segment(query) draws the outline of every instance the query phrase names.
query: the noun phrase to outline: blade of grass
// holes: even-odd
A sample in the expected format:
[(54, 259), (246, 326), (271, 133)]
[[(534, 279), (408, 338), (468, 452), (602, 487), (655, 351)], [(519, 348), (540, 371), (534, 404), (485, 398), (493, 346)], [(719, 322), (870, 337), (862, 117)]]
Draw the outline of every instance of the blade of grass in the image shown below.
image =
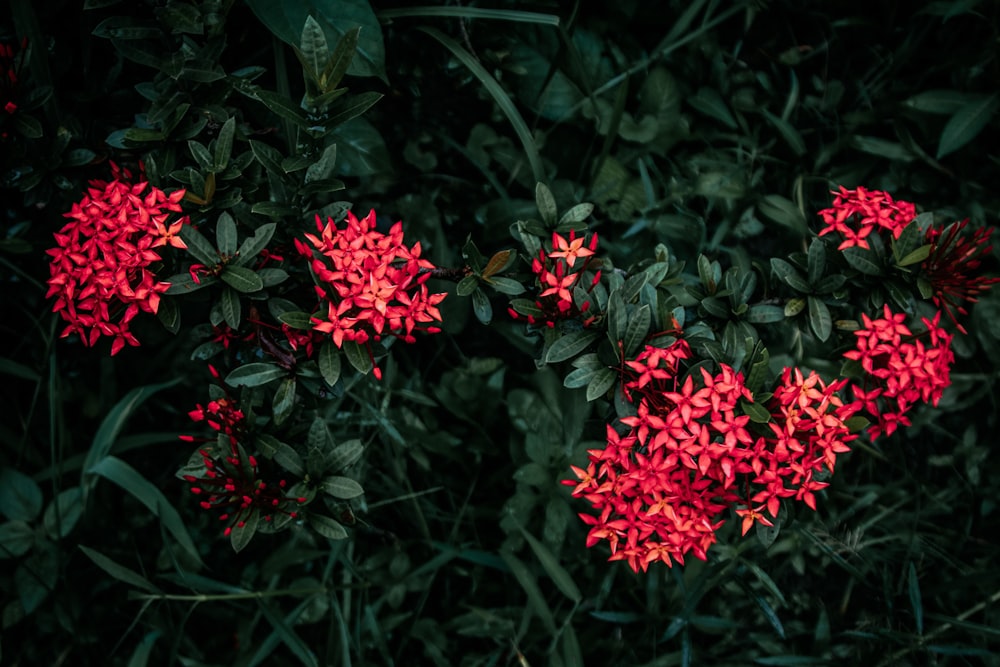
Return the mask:
[(557, 15), (525, 11), (463, 7), (442, 7), (421, 6), (386, 10), (378, 12), (378, 17), (382, 20), (397, 18), (416, 17), (469, 18), (476, 19), (497, 20), (545, 25), (556, 27), (560, 26), (560, 19)]
[(434, 38), (449, 50), (483, 85), (506, 116), (522, 144), (536, 182), (546, 182), (545, 172), (540, 154), (530, 131), (522, 116), (504, 89), (468, 51), (448, 36), (433, 28), (422, 26), (419, 30)]

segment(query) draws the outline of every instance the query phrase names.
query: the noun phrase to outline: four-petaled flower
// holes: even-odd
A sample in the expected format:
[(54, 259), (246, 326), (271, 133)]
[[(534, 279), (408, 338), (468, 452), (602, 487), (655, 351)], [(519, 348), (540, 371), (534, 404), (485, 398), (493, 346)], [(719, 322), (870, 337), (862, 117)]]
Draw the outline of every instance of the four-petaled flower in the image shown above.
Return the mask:
[(876, 229), (884, 229), (898, 239), (904, 228), (917, 216), (915, 206), (910, 202), (894, 200), (889, 193), (859, 187), (851, 191), (842, 186), (838, 190), (831, 193), (835, 195), (832, 207), (818, 212), (826, 225), (818, 234), (821, 236), (837, 231), (844, 239), (837, 248), (842, 250), (850, 247), (869, 248), (867, 237)]

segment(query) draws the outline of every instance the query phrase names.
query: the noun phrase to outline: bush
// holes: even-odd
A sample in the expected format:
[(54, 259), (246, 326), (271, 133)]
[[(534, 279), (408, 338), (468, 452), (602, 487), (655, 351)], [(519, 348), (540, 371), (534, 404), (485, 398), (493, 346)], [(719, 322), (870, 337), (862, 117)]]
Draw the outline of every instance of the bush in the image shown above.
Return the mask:
[(767, 2), (495, 3), (491, 6), (167, 0), (140, 4), (12, 0), (2, 15), (0, 156), (6, 213), (0, 247), (6, 305), (0, 495), (4, 657), (13, 664), (624, 664), (651, 665), (996, 664), (997, 464), (990, 450), (998, 372), (993, 225), (997, 96), (997, 7), (980, 3), (892, 5)]

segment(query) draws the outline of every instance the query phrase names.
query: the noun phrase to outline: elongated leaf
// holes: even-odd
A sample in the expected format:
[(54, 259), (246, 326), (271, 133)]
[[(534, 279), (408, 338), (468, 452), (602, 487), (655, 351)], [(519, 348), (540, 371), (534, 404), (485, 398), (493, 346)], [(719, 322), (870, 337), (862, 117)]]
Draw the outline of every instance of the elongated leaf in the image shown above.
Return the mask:
[(996, 93), (980, 100), (964, 105), (954, 113), (942, 131), (936, 156), (939, 159), (959, 149), (975, 138), (983, 130), (1000, 107), (1000, 95)]
[(253, 362), (239, 367), (230, 372), (224, 381), (231, 386), (246, 386), (251, 387), (264, 385), (274, 380), (288, 375), (288, 371), (274, 364), (262, 362)]
[(365, 374), (371, 372), (373, 365), (372, 361), (365, 348), (353, 341), (348, 340), (344, 340), (342, 348), (350, 363), (358, 372)]
[(584, 330), (571, 333), (563, 336), (556, 341), (549, 349), (545, 359), (546, 363), (556, 363), (571, 358), (584, 350), (599, 337), (599, 333), (595, 331), (588, 331)]
[(857, 247), (849, 247), (842, 251), (843, 257), (851, 267), (865, 274), (877, 276), (882, 274), (882, 269), (876, 261), (876, 256), (869, 250)]
[(84, 472), (93, 475), (98, 475), (116, 484), (138, 500), (160, 519), (162, 525), (186, 552), (200, 564), (200, 556), (178, 512), (169, 502), (160, 490), (127, 463), (113, 456), (108, 456)]
[(83, 463), (83, 473), (81, 485), (85, 496), (96, 481), (87, 471), (99, 461), (107, 456), (125, 424), (136, 408), (154, 394), (163, 389), (173, 386), (179, 382), (180, 378), (167, 382), (135, 388), (127, 394), (110, 410), (98, 429), (87, 455)]
[(179, 235), (187, 246), (187, 252), (193, 256), (198, 262), (210, 267), (214, 266), (219, 263), (219, 254), (215, 247), (200, 232), (190, 225), (185, 224), (181, 228)]
[(297, 384), (295, 377), (289, 377), (282, 380), (277, 389), (274, 395), (272, 403), (272, 414), (275, 426), (283, 423), (291, 413), (295, 403)]
[(548, 547), (521, 526), (519, 525), (520, 530), (545, 571), (559, 590), (569, 599), (575, 603), (579, 603), (582, 599), (582, 595), (575, 582), (567, 571), (560, 565), (558, 560)]
[(331, 387), (336, 384), (340, 377), (341, 371), (341, 361), (339, 353), (335, 345), (331, 342), (326, 342), (320, 347), (318, 359), (318, 365), (322, 376), (325, 382)]
[(343, 124), (363, 114), (383, 97), (382, 93), (366, 92), (357, 95), (341, 98), (331, 110), (330, 115), (323, 123), (328, 128), (332, 128)]
[(0, 524), (0, 559), (15, 558), (27, 553), (34, 546), (35, 532), (27, 522), (22, 520), (11, 520)]
[(808, 296), (807, 298), (809, 313), (809, 320), (811, 329), (820, 341), (826, 341), (829, 337), (832, 331), (832, 318), (826, 304), (818, 298), (813, 296)]
[(321, 535), (330, 539), (337, 540), (346, 539), (349, 535), (345, 528), (338, 522), (333, 519), (322, 515), (310, 514), (308, 519), (311, 526)]
[(235, 117), (229, 117), (221, 128), (215, 141), (214, 154), (214, 172), (220, 172), (225, 170), (229, 163), (232, 152), (233, 143), (235, 132)]
[[(319, 661), (315, 654), (306, 642), (294, 632), (293, 627), (304, 608), (305, 602), (294, 610), (284, 618), (280, 616), (273, 610), (268, 602), (262, 599), (258, 599), (259, 606), (264, 616), (281, 640), (304, 667), (319, 667)], [(274, 3), (280, 5), (286, 3)]]
[(623, 347), (625, 356), (628, 358), (632, 357), (636, 353), (648, 334), (649, 326), (651, 322), (651, 311), (648, 305), (642, 305), (635, 313), (630, 320), (623, 339)]
[(322, 480), (321, 487), (323, 491), (338, 499), (350, 499), (358, 497), (364, 493), (363, 487), (356, 481), (347, 477), (337, 476), (331, 476)]
[(619, 377), (617, 373), (609, 368), (604, 368), (594, 372), (586, 393), (587, 400), (592, 401), (604, 396), (611, 387), (618, 381)]
[(256, 229), (253, 236), (244, 240), (238, 251), (238, 256), (235, 261), (231, 262), (229, 266), (245, 266), (254, 260), (261, 251), (265, 248), (272, 238), (277, 226), (276, 223), (266, 223)]
[(907, 585), (910, 600), (913, 610), (916, 629), (919, 636), (923, 636), (924, 631), (923, 616), (923, 610), (921, 594), (914, 563), (911, 561), (908, 567)]
[(117, 563), (101, 553), (82, 545), (77, 546), (92, 562), (114, 578), (131, 586), (142, 589), (155, 594), (161, 593), (160, 589), (138, 573)]
[(260, 512), (256, 510), (252, 510), (243, 520), (233, 525), (230, 532), (230, 542), (233, 549), (237, 553), (243, 550), (249, 543), (256, 532), (260, 521)]
[(556, 628), (554, 617), (533, 575), (525, 563), (514, 554), (506, 549), (502, 549), (499, 554), (528, 597), (528, 607), (549, 633), (556, 633)]
[(551, 191), (543, 182), (537, 182), (535, 190), (536, 205), (542, 218), (542, 223), (549, 227), (555, 226), (557, 217), (557, 206)]
[(300, 478), (305, 475), (305, 466), (301, 457), (295, 449), (286, 443), (280, 441), (271, 435), (264, 434), (258, 437), (258, 443), (261, 453), (268, 458), (272, 459), (290, 473)]
[(263, 289), (263, 283), (259, 275), (255, 272), (247, 267), (231, 265), (227, 265), (223, 270), (220, 277), (225, 282), (238, 291), (244, 293), (251, 293), (259, 291)]
[(437, 40), (452, 52), (462, 63), (483, 85), (506, 116), (522, 144), (536, 182), (546, 182), (544, 166), (533, 135), (513, 102), (502, 87), (482, 65), (460, 45), (451, 38), (435, 29), (423, 27), (419, 29)]
[(264, 167), (269, 172), (276, 175), (283, 175), (284, 171), (281, 166), (281, 154), (274, 148), (260, 141), (251, 140), (249, 141), (253, 155)]
[(47, 506), (43, 516), (43, 524), (49, 537), (54, 540), (62, 539), (71, 532), (82, 515), (84, 510), (83, 493), (81, 487), (71, 487), (60, 492), (58, 496)]
[(239, 328), (241, 322), (242, 312), (242, 308), (239, 293), (230, 287), (226, 286), (222, 291), (219, 304), (222, 313), (223, 319), (230, 328), (235, 330)]
[(364, 451), (364, 447), (359, 439), (352, 439), (341, 444), (334, 448), (330, 456), (330, 469), (336, 471), (344, 470), (359, 460)]
[(796, 268), (788, 262), (782, 259), (776, 257), (771, 259), (771, 264), (772, 270), (777, 277), (797, 291), (804, 293), (809, 293), (811, 289), (810, 285)]
[(237, 230), (235, 221), (231, 215), (227, 212), (223, 212), (219, 217), (216, 226), (216, 237), (219, 253), (226, 257), (230, 257), (236, 253), (237, 249)]
[(327, 41), (321, 26), (312, 16), (307, 16), (300, 37), (296, 53), (308, 77), (318, 85), (320, 73), (324, 70), (326, 62), (330, 55)]
[(727, 127), (731, 129), (737, 129), (737, 123), (731, 112), (719, 93), (714, 89), (706, 87), (701, 87), (694, 96), (688, 99), (689, 104), (701, 113), (719, 121)]

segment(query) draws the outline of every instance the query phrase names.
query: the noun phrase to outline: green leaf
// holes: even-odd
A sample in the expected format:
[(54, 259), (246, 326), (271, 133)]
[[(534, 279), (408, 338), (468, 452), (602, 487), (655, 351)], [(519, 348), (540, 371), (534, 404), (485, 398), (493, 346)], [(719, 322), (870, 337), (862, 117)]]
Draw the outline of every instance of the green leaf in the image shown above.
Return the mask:
[(698, 111), (703, 114), (719, 121), (731, 129), (737, 129), (737, 123), (735, 119), (719, 93), (714, 89), (706, 87), (701, 87), (693, 97), (688, 98), (688, 103)]
[(282, 380), (275, 392), (272, 403), (272, 414), (275, 425), (280, 425), (285, 422), (294, 407), (296, 392), (296, 377), (289, 377)]
[(516, 280), (509, 278), (499, 276), (495, 276), (485, 280), (486, 283), (499, 292), (511, 296), (522, 294), (525, 290), (524, 286)]
[(237, 231), (236, 224), (232, 216), (227, 212), (223, 212), (219, 217), (216, 226), (216, 236), (218, 251), (222, 256), (231, 257), (237, 252)]
[(753, 423), (764, 424), (769, 422), (771, 418), (770, 412), (765, 407), (758, 403), (741, 399), (740, 404), (742, 411), (748, 416)]
[(518, 558), (515, 554), (506, 549), (501, 549), (499, 554), (526, 594), (528, 599), (528, 607), (539, 620), (544, 628), (553, 635), (557, 633), (554, 617), (533, 575), (525, 563)]
[(215, 141), (214, 154), (214, 163), (213, 167), (215, 172), (222, 172), (228, 165), (231, 157), (236, 123), (235, 117), (229, 117), (221, 128)]
[(229, 537), (234, 552), (238, 553), (244, 549), (252, 539), (257, 530), (260, 519), (260, 512), (254, 509), (250, 511), (246, 518), (232, 526)]
[(582, 330), (567, 334), (558, 339), (549, 349), (545, 358), (545, 363), (556, 363), (571, 358), (584, 350), (600, 336), (599, 332), (593, 331)]
[(358, 497), (364, 493), (362, 486), (356, 480), (341, 476), (331, 476), (322, 480), (321, 487), (323, 491), (338, 499), (350, 499)]
[[(84, 471), (82, 485), (85, 496), (96, 481), (87, 471), (101, 460), (105, 458), (111, 450), (126, 422), (138, 406), (160, 390), (176, 385), (182, 378), (178, 378), (168, 382), (138, 387), (132, 390), (114, 405), (102, 421), (95, 435), (82, 466)], [(6, 485), (0, 485), (1, 490)]]
[(127, 463), (113, 456), (107, 456), (85, 472), (92, 475), (98, 475), (117, 485), (141, 502), (155, 515), (160, 518), (162, 524), (184, 550), (188, 552), (188, 556), (201, 563), (200, 557), (183, 521), (177, 511), (169, 502), (160, 490)]
[(328, 179), (332, 176), (336, 161), (337, 148), (336, 144), (332, 143), (324, 148), (318, 159), (308, 167), (304, 179), (305, 183), (311, 183)]
[[(153, 630), (146, 633), (141, 642), (135, 648), (126, 666), (127, 667), (146, 667), (149, 663), (150, 656), (156, 641), (161, 635), (160, 630)], [(194, 11), (194, 6), (183, 5), (179, 5), (183, 7), (189, 7)]]
[(470, 295), (479, 288), (479, 277), (475, 275), (467, 275), (459, 281), (456, 287), (456, 294), (461, 297), (469, 296)]
[(808, 280), (811, 285), (815, 285), (822, 277), (825, 271), (826, 265), (826, 251), (824, 243), (817, 237), (810, 244), (808, 250), (807, 262)]
[(764, 197), (757, 204), (757, 210), (764, 216), (795, 231), (802, 236), (808, 235), (809, 231), (806, 221), (801, 211), (793, 202), (782, 196), (772, 194)]
[(161, 298), (156, 313), (157, 317), (163, 325), (166, 330), (175, 335), (179, 332), (180, 326), (180, 311), (174, 299), (170, 298)]
[(482, 289), (478, 288), (472, 292), (473, 311), (475, 315), (480, 322), (484, 324), (488, 324), (492, 321), (493, 311), (492, 306), (485, 292)]
[(41, 490), (35, 481), (27, 475), (13, 468), (5, 467), (0, 470), (0, 513), (4, 514), (8, 519), (14, 520), (33, 521), (41, 511), (43, 499)]
[(241, 266), (231, 265), (227, 265), (223, 270), (220, 277), (225, 282), (236, 290), (243, 293), (250, 293), (257, 292), (263, 289), (263, 283), (259, 275), (251, 269)]
[(587, 388), (586, 397), (588, 402), (604, 396), (609, 389), (617, 382), (619, 378), (618, 374), (609, 368), (604, 368), (594, 372), (594, 374)]
[(772, 270), (777, 277), (798, 292), (807, 293), (811, 292), (811, 288), (809, 284), (795, 267), (788, 262), (780, 258), (774, 257), (770, 261)]
[(225, 379), (226, 384), (236, 387), (240, 386), (253, 387), (260, 386), (288, 375), (288, 371), (272, 363), (258, 362), (252, 362), (238, 367), (229, 373)]
[(101, 553), (82, 545), (77, 546), (92, 562), (114, 578), (133, 587), (142, 589), (154, 594), (161, 594), (161, 590), (141, 575), (136, 572), (117, 563)]
[(20, 135), (28, 139), (37, 139), (43, 136), (44, 132), (42, 124), (34, 117), (26, 113), (19, 113), (14, 116), (14, 128)]
[(298, 311), (285, 311), (278, 315), (277, 319), (283, 323), (293, 328), (300, 330), (312, 330), (314, 326), (311, 314)]
[(927, 113), (949, 115), (954, 113), (975, 100), (975, 96), (957, 91), (944, 89), (936, 89), (922, 92), (910, 97), (903, 102), (904, 105), (915, 110)]
[(322, 376), (327, 385), (331, 387), (335, 385), (339, 380), (341, 372), (341, 361), (339, 352), (332, 341), (328, 341), (323, 343), (320, 347), (318, 358), (318, 365)]
[(187, 294), (212, 285), (218, 282), (218, 278), (214, 276), (199, 276), (199, 282), (195, 282), (190, 273), (183, 273), (171, 276), (164, 281), (171, 285), (163, 294), (170, 295), (178, 295)]
[(302, 478), (306, 474), (305, 466), (300, 455), (294, 448), (270, 435), (264, 433), (258, 437), (257, 442), (262, 454), (280, 465), (291, 474)]
[(635, 313), (629, 321), (623, 340), (623, 346), (625, 357), (630, 358), (637, 352), (647, 335), (651, 321), (651, 311), (648, 305), (642, 305)]
[(1000, 94), (994, 94), (964, 105), (955, 112), (949, 120), (942, 131), (936, 156), (939, 159), (957, 150), (976, 138), (989, 122), (1000, 106)]
[(342, 125), (360, 116), (375, 104), (384, 96), (380, 93), (374, 92), (367, 92), (356, 95), (340, 98), (331, 108), (328, 116), (323, 123), (327, 129)]
[(331, 3), (275, 2), (271, 0), (248, 0), (247, 4), (258, 18), (275, 36), (296, 49), (300, 46), (302, 30), (308, 16), (312, 15), (323, 30), (327, 43), (334, 43), (350, 31), (360, 28), (360, 33), (357, 38), (356, 54), (346, 72), (356, 76), (376, 76), (385, 80), (384, 48), (381, 26), (370, 5), (368, 0), (340, 0)]
[(357, 49), (361, 30), (360, 26), (348, 30), (344, 33), (338, 42), (320, 74), (319, 82), (321, 91), (325, 93), (336, 90), (343, 77), (348, 71)]
[(802, 156), (808, 151), (804, 140), (801, 134), (792, 124), (780, 117), (764, 109), (763, 113), (767, 120), (772, 124), (788, 145), (794, 154), (798, 156)]
[(284, 171), (281, 167), (282, 156), (277, 150), (265, 143), (254, 140), (249, 140), (251, 150), (254, 156), (268, 172), (279, 176), (284, 175)]
[(594, 205), (590, 203), (580, 203), (575, 205), (565, 212), (560, 218), (556, 227), (562, 227), (565, 225), (574, 225), (582, 222), (588, 218), (592, 213), (594, 209)]
[(518, 525), (522, 534), (535, 554), (545, 571), (556, 586), (568, 599), (577, 604), (582, 601), (582, 594), (570, 574), (560, 565), (558, 560), (548, 547), (521, 526)]
[(832, 331), (832, 319), (829, 311), (825, 303), (817, 297), (809, 296), (807, 298), (809, 313), (809, 320), (811, 329), (820, 341), (826, 341), (829, 337)]
[(340, 471), (349, 467), (359, 460), (363, 453), (364, 447), (359, 439), (352, 439), (341, 444), (334, 448), (330, 456), (330, 469), (336, 471)]
[(306, 117), (301, 107), (297, 105), (285, 96), (278, 93), (265, 90), (256, 90), (252, 94), (269, 109), (279, 117), (290, 121), (299, 127), (304, 128), (312, 125)]
[(532, 174), (537, 184), (547, 180), (543, 163), (533, 135), (517, 108), (505, 90), (477, 59), (450, 37), (433, 28), (417, 28), (433, 37), (451, 51), (480, 82), (489, 93), (508, 119), (520, 141), (532, 170)]
[(358, 177), (392, 172), (392, 163), (384, 140), (378, 129), (363, 117), (357, 117), (333, 129), (330, 134), (338, 147), (338, 157), (334, 172), (341, 176)]
[(73, 529), (82, 515), (84, 509), (83, 492), (81, 488), (75, 486), (62, 491), (56, 496), (55, 500), (49, 503), (43, 515), (43, 524), (50, 539), (57, 540), (66, 537)]
[(307, 16), (304, 23), (296, 52), (308, 78), (314, 82), (319, 89), (319, 75), (324, 70), (326, 62), (330, 55), (327, 41), (321, 26), (312, 16)]
[(16, 558), (28, 552), (34, 544), (35, 538), (35, 532), (27, 522), (22, 520), (13, 520), (0, 524), (0, 559), (11, 558)]
[(922, 599), (914, 563), (911, 561), (908, 566), (908, 573), (907, 577), (908, 585), (908, 593), (913, 610), (915, 623), (918, 636), (923, 636), (924, 632)]
[(180, 230), (179, 235), (187, 246), (187, 252), (191, 255), (199, 262), (209, 267), (212, 267), (218, 264), (220, 259), (219, 254), (215, 247), (197, 230), (192, 225), (184, 224)]
[(276, 228), (276, 223), (266, 223), (256, 229), (253, 236), (244, 240), (239, 249), (237, 258), (229, 264), (231, 266), (245, 266), (254, 260), (261, 251), (265, 248), (272, 238)]
[(555, 227), (557, 218), (557, 207), (553, 196), (550, 189), (543, 182), (537, 182), (535, 190), (535, 198), (537, 207), (543, 222), (548, 227)]
[(343, 525), (336, 521), (328, 517), (315, 514), (309, 514), (308, 519), (309, 524), (321, 535), (329, 539), (336, 540), (346, 539), (349, 535)]
[(781, 322), (785, 317), (785, 312), (783, 308), (775, 305), (761, 304), (751, 305), (746, 314), (746, 321), (752, 324), (767, 324)]
[(359, 372), (363, 374), (367, 374), (372, 371), (373, 365), (372, 360), (365, 348), (353, 341), (349, 340), (343, 340), (342, 349), (346, 355), (350, 364)]
[(917, 248), (898, 261), (897, 265), (901, 267), (908, 266), (914, 264), (921, 263), (929, 257), (932, 247), (932, 246), (928, 244)]
[(242, 308), (239, 293), (230, 287), (227, 286), (221, 291), (219, 304), (225, 323), (232, 329), (238, 329), (241, 322)]
[(210, 172), (214, 170), (214, 159), (206, 147), (198, 141), (190, 140), (187, 143), (191, 153), (198, 165), (203, 172)]
[(882, 275), (882, 269), (875, 260), (875, 254), (868, 250), (858, 247), (847, 247), (842, 252), (844, 258), (851, 267), (867, 275), (877, 276)]

